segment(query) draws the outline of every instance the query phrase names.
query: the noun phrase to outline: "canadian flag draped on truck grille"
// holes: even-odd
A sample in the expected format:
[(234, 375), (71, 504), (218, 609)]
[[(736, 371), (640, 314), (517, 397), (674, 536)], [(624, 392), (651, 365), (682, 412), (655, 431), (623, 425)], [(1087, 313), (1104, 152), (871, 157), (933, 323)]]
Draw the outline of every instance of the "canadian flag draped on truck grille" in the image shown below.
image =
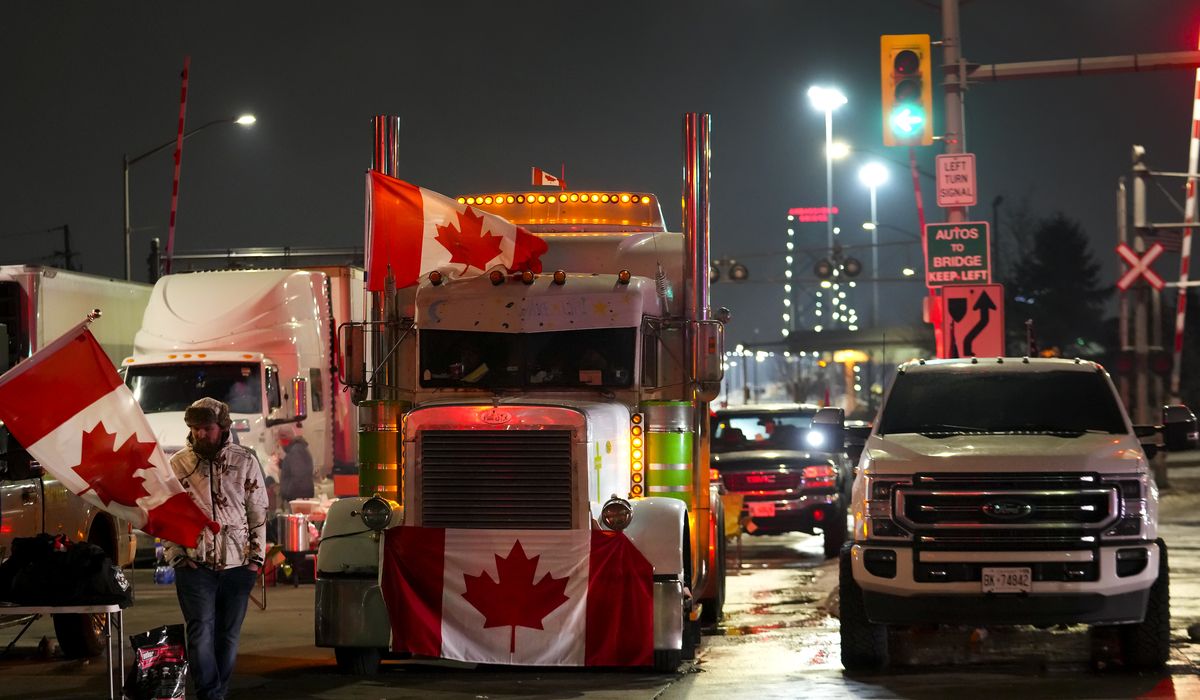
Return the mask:
[(498, 216), (481, 211), (434, 192), (374, 171), (368, 171), (368, 185), (366, 247), (366, 287), (371, 291), (383, 291), (389, 264), (399, 288), (415, 285), (421, 276), (438, 269), (451, 278), (475, 277), (493, 267), (502, 266), (510, 271), (541, 271), (540, 255), (547, 251), (547, 244), (540, 238)]
[(419, 655), (486, 663), (570, 666), (640, 666), (653, 664), (653, 571), (651, 565), (624, 534), (606, 531), (474, 530), (399, 526), (386, 532), (381, 586), (391, 621), (393, 649)]
[(85, 323), (76, 327), (0, 377), (0, 420), (46, 471), (74, 493), (149, 534), (194, 548), (202, 528), (220, 529), (195, 504), (172, 473), (148, 423), (129, 389), (124, 385)]

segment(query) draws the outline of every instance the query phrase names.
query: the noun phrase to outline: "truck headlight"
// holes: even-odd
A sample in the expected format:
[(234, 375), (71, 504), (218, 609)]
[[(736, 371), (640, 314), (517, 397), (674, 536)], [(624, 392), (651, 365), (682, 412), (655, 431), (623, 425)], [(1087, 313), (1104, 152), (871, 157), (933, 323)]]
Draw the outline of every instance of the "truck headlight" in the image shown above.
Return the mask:
[(630, 523), (633, 515), (631, 503), (624, 499), (614, 496), (602, 507), (600, 518), (603, 525), (607, 528), (614, 531), (623, 531)]
[(361, 518), (365, 526), (372, 530), (379, 531), (385, 529), (391, 520), (392, 506), (388, 501), (378, 496), (374, 496), (363, 503), (360, 512)]

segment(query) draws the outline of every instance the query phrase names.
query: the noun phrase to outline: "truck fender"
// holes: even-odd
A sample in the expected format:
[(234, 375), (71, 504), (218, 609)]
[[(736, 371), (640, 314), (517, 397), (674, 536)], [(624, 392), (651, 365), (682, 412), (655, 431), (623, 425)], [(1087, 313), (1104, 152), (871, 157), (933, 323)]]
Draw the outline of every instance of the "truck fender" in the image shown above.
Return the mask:
[[(365, 497), (352, 497), (336, 500), (328, 509), (317, 556), (318, 576), (322, 573), (344, 575), (367, 575), (378, 571), (381, 552), (380, 536), (365, 526), (359, 515), (362, 504), (369, 499)], [(388, 529), (398, 526), (403, 522), (403, 508), (394, 507)]]
[[(685, 544), (684, 540), (687, 520), (687, 506), (678, 499), (662, 497), (650, 497), (631, 501), (633, 516), (624, 533), (653, 566), (654, 575), (677, 575), (682, 579), (684, 571)], [(594, 506), (597, 520), (602, 503)]]

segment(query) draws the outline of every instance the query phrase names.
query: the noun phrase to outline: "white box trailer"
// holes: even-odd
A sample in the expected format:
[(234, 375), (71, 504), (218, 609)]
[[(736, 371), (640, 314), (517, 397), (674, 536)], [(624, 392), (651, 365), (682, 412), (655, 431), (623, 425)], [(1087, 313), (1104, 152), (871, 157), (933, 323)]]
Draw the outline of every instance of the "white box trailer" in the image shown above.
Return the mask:
[[(5, 342), (0, 347), (0, 372), (6, 371), (83, 321), (90, 311), (99, 308), (103, 314), (90, 328), (114, 366), (131, 351), (133, 340), (150, 297), (151, 285), (34, 265), (0, 265), (0, 334)], [(10, 555), (13, 538), (32, 536), (40, 532), (66, 535), (71, 541), (88, 541), (101, 547), (121, 566), (133, 561), (135, 542), (132, 526), (74, 495), (49, 474), (44, 474), (0, 424), (0, 517), (5, 525), (0, 530), (0, 561)], [(89, 615), (60, 615), (55, 617), (56, 634), (66, 656), (97, 655), (103, 650), (103, 638)]]

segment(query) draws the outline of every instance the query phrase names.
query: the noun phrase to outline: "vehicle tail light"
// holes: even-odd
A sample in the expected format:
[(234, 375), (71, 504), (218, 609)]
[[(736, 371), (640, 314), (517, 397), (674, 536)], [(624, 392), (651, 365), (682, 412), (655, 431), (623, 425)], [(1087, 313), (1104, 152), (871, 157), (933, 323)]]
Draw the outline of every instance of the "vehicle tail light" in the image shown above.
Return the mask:
[(829, 465), (814, 465), (804, 467), (802, 473), (805, 488), (831, 488), (835, 486), (836, 482), (836, 469)]

